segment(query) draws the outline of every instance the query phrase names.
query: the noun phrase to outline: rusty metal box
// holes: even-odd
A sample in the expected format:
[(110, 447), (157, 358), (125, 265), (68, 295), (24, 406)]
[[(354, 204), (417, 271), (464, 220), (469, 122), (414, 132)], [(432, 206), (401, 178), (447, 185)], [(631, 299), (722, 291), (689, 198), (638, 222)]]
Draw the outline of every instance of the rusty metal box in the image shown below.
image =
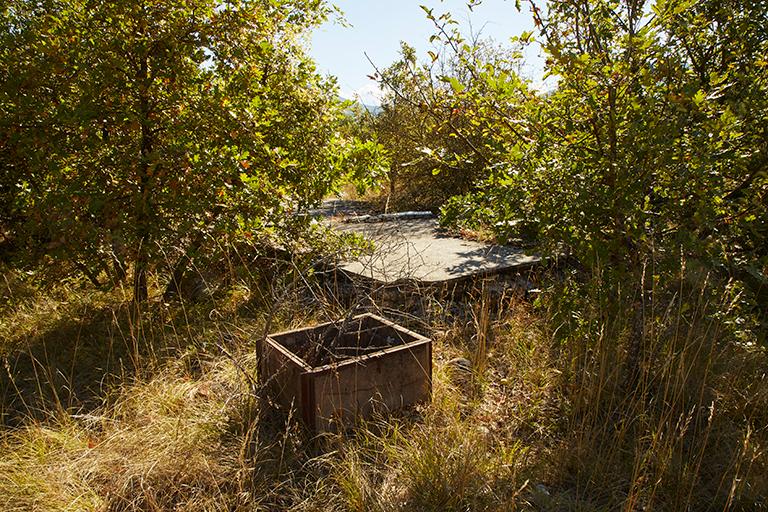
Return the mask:
[(261, 377), (268, 386), (271, 396), (285, 407), (295, 406), (308, 427), (318, 433), (337, 431), (358, 417), (369, 417), (374, 411), (385, 412), (431, 400), (432, 345), (429, 339), (373, 314), (364, 314), (349, 319), (322, 324), (307, 328), (272, 334), (266, 337), (261, 356)]

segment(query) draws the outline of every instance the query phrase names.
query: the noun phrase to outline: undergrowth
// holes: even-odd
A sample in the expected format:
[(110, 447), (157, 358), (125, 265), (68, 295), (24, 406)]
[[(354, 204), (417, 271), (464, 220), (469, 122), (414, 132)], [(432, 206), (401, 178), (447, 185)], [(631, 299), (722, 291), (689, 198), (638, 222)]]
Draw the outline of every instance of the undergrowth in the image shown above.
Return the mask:
[(202, 301), (165, 301), (158, 290), (145, 311), (137, 313), (120, 289), (102, 293), (70, 280), (48, 290), (37, 290), (24, 276), (5, 272), (0, 332), (3, 373), (0, 383), (0, 507), (4, 510), (319, 510), (381, 511), (468, 510), (760, 510), (768, 508), (768, 402), (767, 357), (758, 333), (733, 320), (739, 293), (714, 293), (705, 278), (683, 277), (676, 285), (644, 295), (630, 289), (611, 296), (602, 278), (569, 277), (552, 280), (536, 303), (479, 290), (462, 299), (426, 298), (420, 301), (419, 328), (434, 339), (433, 397), (430, 405), (361, 421), (347, 432), (311, 438), (291, 411), (277, 409), (262, 393), (256, 368), (256, 345), (265, 333), (345, 316), (351, 305), (329, 295), (316, 276), (287, 265), (279, 272), (245, 273)]

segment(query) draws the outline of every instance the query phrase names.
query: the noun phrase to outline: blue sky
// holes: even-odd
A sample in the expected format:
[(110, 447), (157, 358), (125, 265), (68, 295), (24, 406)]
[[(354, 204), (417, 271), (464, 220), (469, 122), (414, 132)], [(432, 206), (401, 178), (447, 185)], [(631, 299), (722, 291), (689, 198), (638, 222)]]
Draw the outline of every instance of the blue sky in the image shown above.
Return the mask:
[[(508, 42), (509, 38), (533, 27), (531, 16), (524, 3), (522, 12), (516, 11), (513, 0), (485, 0), (470, 12), (464, 0), (335, 0), (334, 4), (342, 10), (349, 27), (344, 26), (331, 20), (315, 31), (312, 37), (310, 52), (322, 73), (337, 76), (342, 97), (350, 98), (358, 96), (365, 104), (377, 104), (380, 94), (375, 82), (368, 78), (374, 71), (363, 53), (367, 53), (379, 68), (384, 68), (397, 59), (400, 41), (405, 41), (416, 48), (420, 58), (427, 59), (427, 50), (432, 48), (428, 40), (434, 28), (419, 5), (433, 8), (436, 15), (447, 11), (451, 12), (465, 34), (481, 32), (483, 37), (491, 37), (499, 42)], [(535, 80), (541, 73), (541, 59), (536, 48), (531, 48), (526, 55), (526, 61), (530, 63), (523, 72)]]

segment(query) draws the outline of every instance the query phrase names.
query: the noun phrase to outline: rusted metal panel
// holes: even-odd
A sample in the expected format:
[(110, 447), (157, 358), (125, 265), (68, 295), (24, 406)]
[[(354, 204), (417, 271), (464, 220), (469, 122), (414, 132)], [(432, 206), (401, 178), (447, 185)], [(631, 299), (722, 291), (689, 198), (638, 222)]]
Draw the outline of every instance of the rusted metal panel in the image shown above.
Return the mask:
[(300, 375), (311, 369), (278, 343), (266, 343), (262, 352), (261, 373), (263, 379), (262, 382), (266, 384), (272, 397), (283, 406), (290, 407), (293, 401), (302, 397)]
[[(384, 413), (429, 400), (431, 396), (431, 340), (375, 315), (365, 313), (345, 322), (329, 323), (307, 328), (270, 335), (266, 340), (262, 370), (278, 402), (287, 406), (295, 404), (308, 427), (318, 432), (334, 431), (351, 422), (358, 416), (369, 417), (375, 412)], [(328, 355), (315, 350), (313, 344), (319, 344)]]
[(305, 372), (300, 375), (301, 387), (301, 397), (298, 403), (300, 404), (300, 411), (302, 419), (306, 425), (314, 426), (316, 423), (316, 409), (315, 380), (312, 372)]
[(336, 430), (336, 425), (349, 423), (356, 416), (369, 417), (375, 412), (385, 414), (403, 407), (428, 400), (431, 393), (431, 373), (429, 369), (429, 349), (430, 343), (418, 341), (408, 345), (369, 356), (364, 356), (348, 363), (315, 371), (315, 380), (316, 428), (320, 431)]

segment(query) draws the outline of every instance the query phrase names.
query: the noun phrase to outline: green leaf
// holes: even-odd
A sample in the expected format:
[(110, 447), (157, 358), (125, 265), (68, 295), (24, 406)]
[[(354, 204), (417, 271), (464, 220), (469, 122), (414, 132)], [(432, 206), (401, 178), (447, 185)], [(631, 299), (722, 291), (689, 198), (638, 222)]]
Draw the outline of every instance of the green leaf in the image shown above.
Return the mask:
[(453, 91), (458, 94), (458, 93), (462, 93), (466, 88), (462, 83), (460, 83), (458, 79), (454, 77), (450, 77), (448, 80)]

